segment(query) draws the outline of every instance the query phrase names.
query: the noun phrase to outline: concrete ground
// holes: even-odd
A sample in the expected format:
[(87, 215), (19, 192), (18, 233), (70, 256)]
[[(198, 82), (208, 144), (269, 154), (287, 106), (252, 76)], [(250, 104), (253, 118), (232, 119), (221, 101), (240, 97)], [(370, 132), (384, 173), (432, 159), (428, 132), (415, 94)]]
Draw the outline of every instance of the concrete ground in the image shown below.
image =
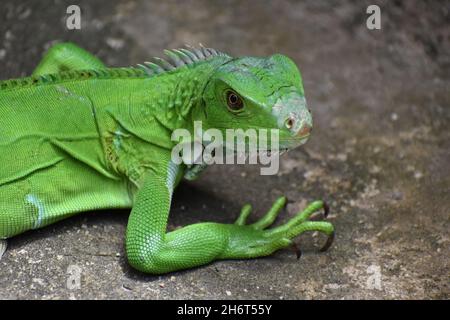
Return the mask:
[[(128, 66), (162, 54), (162, 50), (200, 42), (233, 55), (268, 55), (278, 52), (293, 57), (302, 71), (306, 94), (314, 115), (315, 129), (308, 144), (283, 156), (280, 173), (275, 176), (260, 176), (258, 166), (212, 166), (196, 183), (184, 183), (177, 191), (170, 220), (171, 228), (202, 221), (233, 222), (244, 202), (253, 203), (255, 210), (254, 219), (263, 214), (277, 196), (284, 194), (291, 200), (280, 220), (287, 219), (308, 202), (320, 198), (328, 199), (332, 211), (329, 219), (336, 227), (336, 239), (331, 249), (323, 254), (316, 250), (325, 240), (321, 235), (305, 234), (298, 239), (304, 255), (297, 261), (292, 250), (285, 250), (262, 259), (218, 262), (197, 269), (160, 276), (143, 275), (127, 265), (123, 244), (128, 211), (86, 213), (46, 228), (21, 235), (10, 240), (8, 250), (0, 263), (0, 298), (39, 299), (179, 299), (227, 298), (276, 299), (449, 299), (450, 115), (450, 7), (448, 1), (286, 1), (79, 1), (82, 11), (81, 30), (68, 31), (65, 26), (66, 7), (78, 1), (1, 1), (0, 8), (0, 77), (4, 79), (29, 75), (45, 50), (55, 41), (73, 41), (97, 55), (109, 65)], [(381, 30), (367, 30), (366, 9), (370, 3), (381, 6)], [(78, 270), (81, 275), (79, 288), (74, 275)]]

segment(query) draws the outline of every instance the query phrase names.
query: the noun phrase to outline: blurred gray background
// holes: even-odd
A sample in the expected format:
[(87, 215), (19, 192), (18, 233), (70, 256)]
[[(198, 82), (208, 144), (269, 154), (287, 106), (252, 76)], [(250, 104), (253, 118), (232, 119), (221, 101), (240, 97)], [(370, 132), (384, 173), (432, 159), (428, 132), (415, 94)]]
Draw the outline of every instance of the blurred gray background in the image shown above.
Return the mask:
[[(324, 197), (332, 208), (330, 219), (338, 230), (332, 249), (324, 253), (316, 252), (325, 239), (319, 234), (305, 234), (297, 240), (304, 255), (297, 261), (293, 250), (285, 250), (262, 259), (217, 262), (201, 268), (160, 276), (146, 275), (133, 270), (127, 264), (123, 245), (128, 211), (115, 211), (87, 213), (39, 230), (20, 235), (10, 241), (9, 249), (0, 263), (0, 298), (59, 299), (134, 298), (157, 299), (182, 298), (329, 299), (369, 298), (374, 299), (449, 298), (450, 116), (450, 24), (449, 1), (286, 1), (2, 1), (0, 7), (0, 79), (30, 75), (45, 50), (55, 42), (72, 41), (89, 50), (111, 66), (133, 65), (161, 55), (163, 49), (179, 47), (186, 43), (202, 43), (230, 54), (262, 56), (283, 53), (294, 59), (302, 71), (306, 95), (314, 114), (315, 126), (313, 135), (307, 145), (282, 157), (280, 174), (273, 176), (260, 176), (258, 166), (216, 166), (209, 168), (198, 182), (182, 184), (177, 192), (170, 219), (170, 229), (201, 221), (233, 222), (245, 202), (253, 203), (255, 209), (252, 220), (262, 215), (276, 197), (285, 193), (291, 201), (279, 219), (288, 219), (309, 201)], [(78, 4), (82, 9), (81, 30), (66, 30), (66, 9), (69, 4)], [(371, 3), (381, 7), (381, 30), (368, 30), (366, 8)], [(72, 290), (67, 288), (68, 268), (72, 264), (81, 268), (81, 288)]]

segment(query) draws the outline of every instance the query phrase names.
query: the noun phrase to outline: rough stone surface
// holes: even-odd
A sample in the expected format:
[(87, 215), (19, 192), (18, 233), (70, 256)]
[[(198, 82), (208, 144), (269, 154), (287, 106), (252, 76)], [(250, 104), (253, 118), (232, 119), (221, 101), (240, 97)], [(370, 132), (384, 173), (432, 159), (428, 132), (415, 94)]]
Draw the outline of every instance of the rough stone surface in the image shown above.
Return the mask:
[[(79, 1), (82, 11), (82, 30), (69, 31), (65, 28), (66, 7), (78, 1), (1, 1), (0, 5), (0, 75), (2, 79), (30, 74), (46, 48), (56, 41), (73, 41), (97, 55), (109, 65), (119, 66), (139, 63), (161, 54), (163, 49), (201, 42), (234, 55), (268, 55), (278, 52), (292, 57), (301, 68), (306, 92), (315, 120), (314, 132), (308, 144), (283, 156), (280, 173), (276, 176), (260, 176), (258, 166), (212, 166), (199, 181), (183, 184), (177, 192), (170, 221), (171, 228), (207, 220), (230, 222), (236, 218), (241, 205), (249, 201), (255, 208), (254, 219), (263, 214), (277, 196), (285, 193), (291, 201), (280, 219), (286, 219), (315, 198), (326, 198), (332, 209), (330, 219), (338, 229), (335, 241), (328, 253), (318, 253), (317, 249), (324, 240), (321, 235), (305, 234), (298, 240), (304, 254), (298, 262), (293, 251), (285, 250), (270, 257), (244, 261), (222, 261), (197, 269), (160, 276), (143, 275), (127, 266), (123, 243), (128, 211), (86, 213), (37, 231), (29, 232), (11, 239), (8, 250), (0, 263), (0, 298), (53, 299), (72, 299), (129, 298), (134, 299), (205, 298), (344, 299), (449, 298), (450, 116), (450, 22), (448, 1), (230, 1)], [(366, 7), (373, 2), (381, 6), (382, 29), (371, 31), (366, 28)], [(68, 270), (70, 266), (81, 269), (80, 289), (72, 289)]]

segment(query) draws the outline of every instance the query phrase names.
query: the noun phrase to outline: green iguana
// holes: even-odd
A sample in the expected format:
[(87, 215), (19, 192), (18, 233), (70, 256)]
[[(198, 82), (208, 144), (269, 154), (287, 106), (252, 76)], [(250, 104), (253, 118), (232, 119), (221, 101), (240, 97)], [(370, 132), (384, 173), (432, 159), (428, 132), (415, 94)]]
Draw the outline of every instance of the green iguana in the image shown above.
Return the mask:
[[(171, 159), (171, 151), (175, 144), (170, 135), (177, 127), (193, 131), (193, 121), (202, 121), (204, 128), (215, 128), (221, 131), (231, 128), (279, 129), (280, 149), (291, 149), (305, 142), (312, 128), (312, 118), (305, 101), (301, 76), (295, 64), (285, 56), (276, 54), (266, 58), (248, 57), (234, 58), (211, 48), (199, 47), (165, 51), (168, 60), (158, 59), (135, 67), (109, 68), (88, 52), (70, 43), (63, 43), (51, 47), (30, 77), (0, 81), (0, 239), (6, 239), (31, 229), (37, 229), (78, 213), (96, 209), (131, 208), (126, 235), (126, 251), (129, 263), (140, 271), (157, 274), (199, 266), (220, 259), (241, 259), (265, 256), (294, 244), (293, 239), (305, 231), (319, 231), (329, 236), (324, 250), (330, 246), (334, 233), (333, 225), (325, 221), (310, 221), (311, 214), (327, 207), (323, 201), (315, 201), (285, 224), (268, 229), (286, 202), (286, 197), (280, 197), (260, 220), (252, 224), (245, 224), (252, 207), (245, 204), (235, 224), (197, 223), (170, 232), (166, 231), (173, 191), (184, 175), (194, 179), (204, 166), (177, 165)], [(0, 240), (5, 248), (7, 240)]]

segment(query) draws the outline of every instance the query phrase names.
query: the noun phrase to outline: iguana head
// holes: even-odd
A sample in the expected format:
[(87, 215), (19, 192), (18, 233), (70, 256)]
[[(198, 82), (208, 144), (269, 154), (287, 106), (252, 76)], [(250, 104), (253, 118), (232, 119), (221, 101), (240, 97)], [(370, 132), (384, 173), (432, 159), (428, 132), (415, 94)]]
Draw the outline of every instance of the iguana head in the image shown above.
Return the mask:
[(284, 55), (277, 54), (266, 58), (247, 57), (232, 59), (218, 67), (209, 80), (203, 95), (205, 117), (208, 128), (216, 128), (223, 131), (230, 128), (235, 129), (278, 129), (279, 135), (279, 149), (289, 149), (303, 144), (308, 138), (312, 128), (312, 117), (306, 103), (302, 81), (300, 73), (293, 61)]

